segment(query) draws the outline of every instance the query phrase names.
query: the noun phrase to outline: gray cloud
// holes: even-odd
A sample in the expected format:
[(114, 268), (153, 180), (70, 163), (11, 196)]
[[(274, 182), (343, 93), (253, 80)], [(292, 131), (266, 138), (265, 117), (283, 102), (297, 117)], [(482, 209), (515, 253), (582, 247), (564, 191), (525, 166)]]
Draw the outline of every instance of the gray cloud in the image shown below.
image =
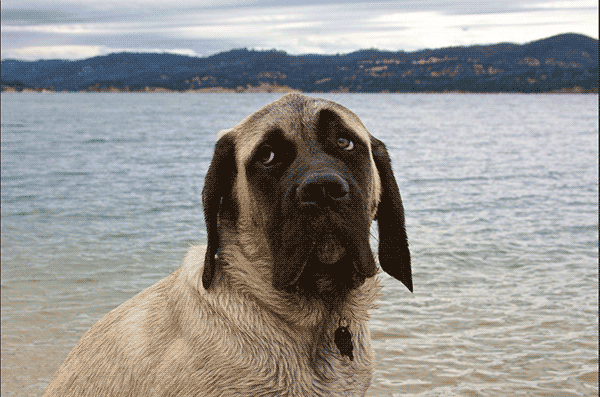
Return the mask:
[[(98, 21), (99, 18), (105, 21), (148, 21), (157, 17), (179, 19), (187, 15), (195, 15), (217, 11), (225, 14), (229, 11), (258, 8), (283, 9), (297, 7), (332, 5), (333, 6), (346, 6), (352, 9), (361, 8), (366, 12), (373, 10), (388, 12), (413, 12), (434, 10), (449, 15), (460, 15), (516, 12), (544, 3), (539, 0), (477, 1), (471, 0), (454, 1), (432, 0), (404, 0), (389, 2), (384, 2), (377, 0), (330, 0), (326, 2), (317, 0), (303, 1), (299, 0), (285, 1), (246, 1), (242, 2), (222, 1), (198, 5), (198, 1), (180, 2), (167, 6), (161, 1), (147, 1), (141, 4), (134, 2), (110, 1), (101, 2), (93, 1), (58, 1), (54, 0), (44, 1), (35, 0), (27, 2), (25, 8), (22, 1), (3, 0), (2, 5), (2, 24), (13, 25), (18, 24), (29, 25), (63, 23), (88, 23)], [(537, 9), (544, 9), (538, 6)]]
[(482, 44), (504, 41), (524, 42), (571, 31), (597, 36), (597, 6), (592, 0), (578, 0), (566, 2), (539, 0), (501, 1), (470, 1), (410, 0), (392, 2), (331, 0), (325, 4), (319, 1), (272, 1), (252, 2), (236, 0), (208, 1), (199, 6), (197, 1), (183, 0), (172, 6), (157, 0), (134, 1), (110, 0), (103, 2), (84, 0), (39, 1), (3, 0), (2, 5), (2, 58), (35, 59), (45, 57), (85, 57), (115, 50), (172, 51), (204, 56), (234, 48), (277, 48), (293, 53), (338, 53), (373, 47), (392, 50), (406, 50), (457, 45)]

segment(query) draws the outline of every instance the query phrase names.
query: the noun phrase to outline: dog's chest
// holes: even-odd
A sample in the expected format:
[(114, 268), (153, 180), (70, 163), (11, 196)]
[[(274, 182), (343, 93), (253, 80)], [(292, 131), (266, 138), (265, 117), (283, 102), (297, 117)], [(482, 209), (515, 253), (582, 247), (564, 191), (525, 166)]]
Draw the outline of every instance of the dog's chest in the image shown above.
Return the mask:
[(286, 370), (275, 374), (274, 378), (259, 382), (259, 389), (265, 384), (274, 382), (280, 385), (277, 396), (296, 396), (300, 395), (313, 396), (364, 396), (371, 382), (371, 369), (364, 366), (351, 365), (344, 361), (335, 359), (311, 361), (307, 359), (297, 365), (292, 364), (291, 360), (279, 363), (279, 370), (283, 365), (287, 366)]
[(370, 385), (371, 379), (371, 369), (349, 364), (347, 357), (340, 360), (334, 359), (323, 365), (327, 370), (324, 377), (316, 372), (313, 376), (314, 383), (322, 388), (324, 392), (317, 395), (338, 396), (363, 396)]
[[(264, 378), (255, 382), (259, 390), (266, 385), (278, 384), (278, 396), (296, 396), (300, 395), (315, 396), (364, 396), (371, 382), (372, 371), (370, 347), (356, 341), (357, 347), (352, 361), (346, 356), (341, 355), (333, 340), (322, 340), (315, 345), (308, 341), (305, 345), (290, 343), (280, 347), (262, 345), (267, 349), (260, 355), (263, 359), (256, 363), (257, 367), (262, 367)], [(269, 392), (274, 391), (269, 386)]]

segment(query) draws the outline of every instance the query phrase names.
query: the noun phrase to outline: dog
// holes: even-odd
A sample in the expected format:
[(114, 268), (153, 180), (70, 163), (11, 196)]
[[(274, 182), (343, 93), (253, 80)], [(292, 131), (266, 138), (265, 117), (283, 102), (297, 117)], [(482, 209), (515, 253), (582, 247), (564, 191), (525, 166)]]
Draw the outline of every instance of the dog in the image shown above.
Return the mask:
[(373, 358), (368, 324), (369, 312), (380, 292), (377, 266), (369, 241), (371, 223), (377, 219), (379, 235), (378, 257), (382, 269), (412, 291), (411, 265), (401, 198), (385, 145), (369, 133), (357, 116), (337, 103), (290, 93), (250, 115), (232, 129), (221, 132), (205, 180), (202, 197), (208, 241), (206, 248), (191, 247), (179, 269), (108, 313), (85, 334), (51, 380), (43, 396), (363, 396), (372, 381)]

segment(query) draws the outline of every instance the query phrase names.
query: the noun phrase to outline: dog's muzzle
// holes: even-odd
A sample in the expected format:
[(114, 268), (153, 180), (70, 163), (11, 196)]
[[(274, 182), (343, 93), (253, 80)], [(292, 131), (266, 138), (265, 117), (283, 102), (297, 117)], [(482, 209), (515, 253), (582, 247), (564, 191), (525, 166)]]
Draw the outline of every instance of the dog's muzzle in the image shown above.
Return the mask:
[[(322, 170), (322, 171), (310, 173), (301, 182), (296, 191), (297, 198), (301, 207), (308, 211), (312, 209), (315, 213), (310, 215), (316, 216), (334, 210), (349, 201), (349, 184), (340, 174), (332, 170)], [(315, 253), (318, 260), (325, 265), (331, 265), (337, 263), (344, 257), (346, 250), (344, 246), (340, 243), (338, 235), (332, 231), (326, 230), (322, 236), (316, 242), (316, 249)]]

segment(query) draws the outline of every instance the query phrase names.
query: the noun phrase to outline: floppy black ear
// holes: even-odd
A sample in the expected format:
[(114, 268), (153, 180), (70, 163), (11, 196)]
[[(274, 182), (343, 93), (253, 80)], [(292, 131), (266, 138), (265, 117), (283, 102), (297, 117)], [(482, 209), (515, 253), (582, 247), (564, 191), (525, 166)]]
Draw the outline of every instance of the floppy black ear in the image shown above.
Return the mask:
[(207, 245), (202, 282), (205, 289), (209, 288), (215, 273), (216, 267), (216, 261), (215, 256), (217, 253), (220, 245), (218, 227), (219, 219), (237, 217), (235, 200), (232, 196), (232, 189), (236, 174), (235, 155), (234, 145), (231, 139), (223, 137), (216, 143), (213, 158), (206, 175), (202, 193), (202, 197), (205, 221), (207, 232)]
[(371, 141), (373, 157), (381, 180), (382, 190), (380, 201), (375, 218), (378, 222), (379, 236), (379, 259), (382, 269), (387, 273), (401, 282), (412, 292), (413, 290), (410, 255), (405, 227), (404, 212), (399, 190), (392, 170), (390, 157), (384, 144), (373, 136)]

